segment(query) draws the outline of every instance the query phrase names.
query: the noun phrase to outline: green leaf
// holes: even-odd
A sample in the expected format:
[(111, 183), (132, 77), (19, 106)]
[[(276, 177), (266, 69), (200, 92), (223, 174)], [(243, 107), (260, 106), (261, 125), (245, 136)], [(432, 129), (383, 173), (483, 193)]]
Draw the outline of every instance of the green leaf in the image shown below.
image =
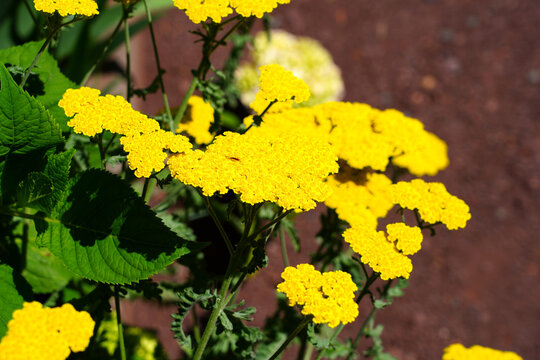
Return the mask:
[(40, 209), (50, 214), (50, 212), (62, 197), (66, 188), (69, 178), (69, 174), (72, 158), (76, 150), (72, 149), (58, 154), (49, 155), (43, 173), (52, 181), (52, 191), (48, 197), (39, 200)]
[(25, 206), (33, 207), (37, 205), (35, 203), (52, 193), (53, 185), (51, 180), (47, 176), (42, 173), (36, 172), (32, 172), (28, 174), (27, 179), (19, 184), (17, 191), (17, 201), (19, 207), (27, 207)]
[[(34, 76), (30, 77), (24, 88), (32, 95), (51, 113), (61, 126), (63, 131), (68, 131), (67, 123), (68, 119), (65, 114), (63, 109), (58, 106), (58, 102), (64, 93), (68, 88), (75, 88), (78, 86), (62, 74), (58, 66), (57, 62), (51, 54), (45, 51), (40, 57), (33, 71)], [(24, 43), (24, 45), (11, 47), (0, 51), (0, 62), (6, 64), (17, 66), (27, 69), (31, 64), (44, 42), (42, 41)]]
[(54, 256), (47, 248), (39, 248), (34, 241), (29, 241), (28, 245), (26, 266), (23, 275), (30, 285), (34, 293), (50, 293), (63, 288), (69, 282), (73, 275), (56, 256)]
[(63, 142), (63, 138), (57, 124), (41, 104), (21, 89), (15, 82), (5, 67), (0, 64), (0, 80), (1, 84), (0, 97), (0, 163), (3, 159), (1, 158), (9, 154), (26, 154), (40, 150), (53, 147)]
[(392, 301), (390, 300), (382, 300), (378, 299), (373, 302), (374, 309), (382, 309), (390, 305), (391, 305)]
[(10, 266), (4, 264), (0, 264), (0, 339), (4, 336), (7, 331), (7, 324), (11, 318), (14, 311), (22, 307), (25, 298), (30, 301), (32, 296), (28, 284), (21, 277), (16, 274)]
[(164, 268), (178, 258), (190, 252), (189, 243), (180, 238), (164, 225), (161, 221), (128, 184), (116, 176), (105, 171), (92, 169), (79, 174), (68, 182), (66, 190), (49, 217), (45, 217), (36, 227), (40, 233), (39, 240), (46, 246), (74, 273), (83, 277), (104, 283), (127, 284), (148, 278)]

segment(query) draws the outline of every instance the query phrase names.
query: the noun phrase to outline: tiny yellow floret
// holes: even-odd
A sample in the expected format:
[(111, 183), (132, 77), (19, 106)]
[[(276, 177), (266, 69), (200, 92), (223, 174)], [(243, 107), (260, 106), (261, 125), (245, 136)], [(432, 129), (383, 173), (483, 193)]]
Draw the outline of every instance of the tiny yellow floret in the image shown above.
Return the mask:
[(358, 306), (354, 298), (354, 293), (357, 289), (350, 274), (342, 271), (334, 271), (322, 273), (318, 271), (310, 264), (300, 264), (296, 267), (289, 266), (282, 272), (281, 276), (284, 281), (277, 286), (277, 290), (285, 294), (289, 301), (290, 306), (298, 305), (302, 307), (302, 314), (307, 315), (313, 315), (313, 323), (326, 323), (333, 328), (341, 323), (346, 324), (355, 320), (358, 315)]
[(219, 23), (222, 19), (232, 13), (233, 10), (229, 7), (230, 0), (173, 0), (174, 6), (182, 10), (185, 10), (186, 14), (193, 23), (199, 23), (204, 22), (208, 19), (210, 19), (214, 22)]
[(237, 13), (244, 17), (257, 16), (255, 17), (261, 18), (265, 13), (269, 13), (273, 11), (279, 4), (288, 4), (292, 0), (230, 0), (230, 4), (235, 9)]
[(477, 345), (467, 348), (460, 344), (452, 344), (444, 349), (444, 353), (441, 360), (523, 360), (523, 358), (514, 352), (506, 351), (502, 351)]
[(34, 5), (36, 10), (52, 14), (57, 11), (61, 16), (65, 17), (71, 15), (80, 15), (89, 17), (95, 15), (99, 14), (97, 2), (93, 0), (34, 0)]
[(41, 359), (54, 360), (64, 360), (73, 352), (80, 352), (86, 349), (93, 334), (95, 323), (86, 311), (76, 311), (70, 303), (56, 308), (45, 308), (38, 302), (25, 302), (22, 309), (14, 311), (11, 319), (8, 324), (8, 331), (0, 343), (0, 359), (13, 360)]

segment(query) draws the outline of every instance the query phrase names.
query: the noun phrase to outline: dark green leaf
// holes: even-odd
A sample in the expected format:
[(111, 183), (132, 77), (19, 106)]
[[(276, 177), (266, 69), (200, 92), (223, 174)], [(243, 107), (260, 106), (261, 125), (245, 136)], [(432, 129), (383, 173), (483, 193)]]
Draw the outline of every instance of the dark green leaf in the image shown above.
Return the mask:
[(31, 286), (34, 293), (51, 293), (64, 287), (74, 275), (65, 267), (63, 263), (46, 248), (39, 248), (34, 241), (29, 241), (28, 246), (26, 267), (22, 274)]
[[(40, 57), (35, 67), (32, 71), (35, 75), (30, 77), (25, 85), (25, 89), (32, 95), (51, 113), (62, 128), (63, 132), (69, 130), (66, 124), (68, 120), (63, 109), (58, 106), (58, 102), (68, 88), (75, 88), (78, 86), (61, 73), (56, 61), (51, 54), (45, 51)], [(9, 64), (21, 67), (25, 69), (29, 67), (43, 44), (43, 40), (36, 42), (29, 42), (23, 45), (11, 47), (0, 51), (0, 63)]]
[(12, 268), (9, 266), (4, 264), (0, 264), (0, 339), (4, 336), (7, 330), (7, 324), (11, 318), (14, 311), (22, 307), (24, 300), (31, 300), (32, 295), (29, 286), (21, 277), (14, 273)]
[(104, 283), (126, 284), (145, 279), (163, 269), (176, 259), (189, 252), (188, 242), (178, 237), (166, 227), (129, 185), (113, 174), (99, 170), (88, 170), (70, 180), (62, 197), (49, 216), (44, 218), (39, 228), (41, 242), (50, 249), (52, 253), (59, 257), (72, 272), (86, 278)]
[(21, 89), (15, 82), (5, 67), (0, 64), (0, 79), (1, 83), (0, 98), (0, 162), (2, 162), (2, 157), (9, 155), (28, 154), (36, 151), (53, 147), (63, 142), (63, 138), (57, 124), (41, 104)]
[(30, 172), (24, 182), (20, 183), (17, 189), (17, 199), (19, 207), (34, 207), (41, 210), (40, 205), (35, 203), (52, 194), (53, 188), (53, 183), (47, 176), (42, 173), (36, 172)]
[(45, 198), (39, 201), (42, 210), (48, 213), (50, 212), (62, 197), (69, 179), (69, 174), (72, 158), (76, 150), (72, 149), (65, 152), (57, 154), (53, 154), (48, 157), (44, 170), (44, 174), (52, 181), (52, 193)]

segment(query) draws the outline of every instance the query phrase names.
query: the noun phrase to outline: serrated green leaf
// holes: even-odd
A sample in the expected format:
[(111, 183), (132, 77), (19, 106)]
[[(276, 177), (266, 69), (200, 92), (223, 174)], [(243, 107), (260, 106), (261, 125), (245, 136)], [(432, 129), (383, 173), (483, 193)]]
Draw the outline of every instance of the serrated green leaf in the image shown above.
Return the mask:
[[(25, 86), (25, 89), (39, 101), (53, 116), (60, 125), (63, 132), (69, 130), (67, 123), (68, 119), (65, 114), (63, 109), (58, 106), (58, 102), (64, 93), (69, 88), (75, 88), (78, 86), (62, 74), (58, 66), (57, 62), (51, 54), (45, 51), (40, 57), (35, 67), (32, 71), (36, 76), (30, 79)], [(0, 50), (0, 63), (9, 64), (27, 69), (30, 65), (43, 44), (43, 41), (29, 42), (19, 46), (14, 46), (6, 49)]]
[(233, 329), (233, 325), (232, 323), (229, 319), (226, 313), (227, 312), (222, 311), (219, 315), (219, 319), (221, 324), (225, 330), (230, 331), (234, 330)]
[(24, 300), (31, 300), (31, 292), (29, 289), (28, 285), (21, 277), (14, 273), (12, 268), (9, 266), (4, 264), (0, 264), (0, 339), (4, 336), (7, 330), (7, 324), (11, 318), (14, 311), (22, 307)]
[(17, 201), (19, 207), (34, 207), (41, 208), (36, 203), (52, 193), (53, 185), (51, 180), (47, 176), (42, 173), (36, 172), (30, 172), (24, 182), (19, 183), (17, 190)]
[(31, 286), (34, 293), (51, 293), (64, 287), (69, 282), (73, 275), (56, 256), (54, 256), (47, 248), (38, 248), (34, 241), (29, 241), (27, 253), (26, 266), (22, 274)]
[(49, 155), (43, 172), (52, 182), (52, 191), (49, 196), (39, 200), (40, 209), (48, 213), (52, 210), (57, 203), (62, 197), (69, 179), (69, 174), (72, 158), (76, 150), (72, 149), (65, 152)]
[(26, 154), (40, 150), (53, 147), (63, 142), (63, 138), (57, 124), (41, 104), (21, 89), (15, 82), (5, 67), (0, 64), (0, 81), (1, 85), (0, 96), (0, 163), (5, 155), (15, 155)]
[(48, 217), (44, 218), (38, 228), (40, 241), (52, 251), (74, 273), (86, 278), (105, 283), (126, 284), (145, 279), (163, 269), (181, 256), (190, 252), (188, 242), (180, 238), (165, 226), (162, 222), (129, 185), (116, 176), (105, 171), (92, 169), (79, 174), (68, 182), (62, 198)]

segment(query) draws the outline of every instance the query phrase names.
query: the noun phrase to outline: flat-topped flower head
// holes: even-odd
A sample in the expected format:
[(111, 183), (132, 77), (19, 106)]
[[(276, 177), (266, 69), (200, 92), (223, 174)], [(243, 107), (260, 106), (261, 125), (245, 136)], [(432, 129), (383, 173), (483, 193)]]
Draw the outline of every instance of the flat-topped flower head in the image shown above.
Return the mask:
[(266, 132), (261, 128), (253, 128), (244, 134), (228, 132), (215, 138), (213, 143), (207, 147), (206, 151), (191, 151), (170, 157), (168, 163), (172, 176), (184, 183), (201, 188), (204, 195), (211, 196), (216, 193), (224, 194), (231, 190), (240, 196), (241, 201), (251, 204), (267, 201), (274, 202), (285, 209), (306, 210), (314, 208), (317, 202), (324, 201), (330, 191), (324, 180), (329, 174), (338, 171), (337, 158), (328, 144), (299, 134)]
[(193, 23), (201, 23), (210, 20), (218, 24), (224, 18), (233, 12), (234, 8), (239, 15), (245, 17), (255, 16), (260, 18), (266, 13), (270, 13), (280, 4), (287, 4), (292, 0), (173, 0), (174, 5), (181, 10), (185, 10), (186, 14)]
[(211, 125), (214, 120), (214, 110), (210, 104), (204, 101), (203, 97), (197, 96), (191, 96), (188, 102), (188, 107), (186, 113), (177, 128), (177, 133), (184, 132), (193, 137), (196, 143), (202, 145), (210, 143), (214, 137), (209, 130)]
[(428, 183), (420, 179), (415, 179), (409, 182), (402, 181), (392, 185), (391, 189), (392, 199), (393, 203), (398, 204), (402, 207), (412, 210), (417, 209), (422, 219), (427, 222), (433, 224), (439, 222), (445, 224), (448, 229), (453, 230), (465, 227), (467, 222), (471, 217), (469, 206), (462, 200), (448, 193), (444, 184), (435, 182)]
[(65, 17), (71, 15), (80, 15), (89, 17), (95, 15), (99, 14), (97, 2), (93, 0), (34, 0), (34, 5), (36, 10), (44, 12), (51, 14), (58, 12), (61, 16)]
[(380, 274), (381, 279), (386, 280), (393, 279), (398, 277), (409, 278), (411, 272), (413, 268), (411, 259), (397, 249), (394, 241), (389, 240), (383, 231), (378, 231), (362, 226), (353, 226), (345, 231), (343, 235), (344, 239), (351, 247), (354, 251), (360, 255), (362, 263), (369, 265), (372, 269)]
[(502, 351), (477, 345), (467, 348), (460, 344), (452, 344), (444, 349), (444, 353), (441, 360), (523, 360), (523, 358), (514, 352), (506, 351)]
[(358, 315), (358, 306), (354, 298), (354, 293), (357, 289), (350, 274), (342, 271), (334, 271), (322, 273), (318, 271), (310, 264), (300, 264), (296, 267), (289, 266), (282, 272), (281, 276), (284, 281), (277, 286), (277, 290), (285, 294), (289, 301), (290, 306), (299, 305), (302, 309), (302, 314), (307, 315), (313, 315), (313, 323), (326, 323), (333, 328), (341, 323), (346, 324), (355, 320)]
[(260, 67), (259, 87), (260, 89), (256, 96), (255, 100), (250, 106), (259, 114), (263, 112), (271, 102), (281, 103), (282, 110), (292, 107), (293, 101), (300, 104), (310, 98), (310, 93), (309, 88), (304, 81), (294, 76), (292, 72), (286, 70), (281, 66), (276, 64), (265, 65)]
[(265, 13), (269, 13), (273, 11), (279, 4), (288, 4), (292, 0), (230, 0), (230, 4), (235, 9), (237, 13), (244, 17), (257, 16), (255, 17), (261, 18)]
[(229, 7), (230, 0), (173, 0), (175, 6), (181, 10), (185, 10), (186, 14), (193, 23), (199, 23), (204, 22), (209, 19), (217, 23), (221, 22), (222, 19), (232, 13), (233, 10)]
[(423, 240), (423, 236), (420, 228), (416, 226), (412, 227), (400, 222), (401, 223), (396, 223), (386, 225), (387, 238), (389, 242), (395, 243), (397, 249), (402, 253), (406, 255), (413, 255), (421, 249), (421, 244)]
[(7, 333), (0, 342), (0, 359), (9, 359), (14, 360), (33, 359), (64, 360), (73, 352), (80, 352), (85, 350), (93, 333), (95, 323), (86, 311), (76, 311), (71, 304), (65, 304), (61, 307), (55, 308), (44, 308), (39, 302), (25, 302), (22, 309), (14, 311), (11, 319), (8, 323), (8, 329)]
[(88, 136), (94, 136), (105, 130), (121, 135), (120, 142), (127, 153), (127, 159), (130, 167), (138, 177), (149, 177), (153, 171), (159, 171), (164, 168), (167, 153), (163, 150), (167, 149), (174, 153), (183, 152), (192, 147), (187, 137), (160, 129), (158, 122), (135, 110), (123, 97), (109, 95), (101, 96), (99, 90), (86, 87), (78, 89), (68, 89), (58, 104), (63, 108), (67, 116), (74, 116), (67, 124), (77, 133), (81, 133)]

